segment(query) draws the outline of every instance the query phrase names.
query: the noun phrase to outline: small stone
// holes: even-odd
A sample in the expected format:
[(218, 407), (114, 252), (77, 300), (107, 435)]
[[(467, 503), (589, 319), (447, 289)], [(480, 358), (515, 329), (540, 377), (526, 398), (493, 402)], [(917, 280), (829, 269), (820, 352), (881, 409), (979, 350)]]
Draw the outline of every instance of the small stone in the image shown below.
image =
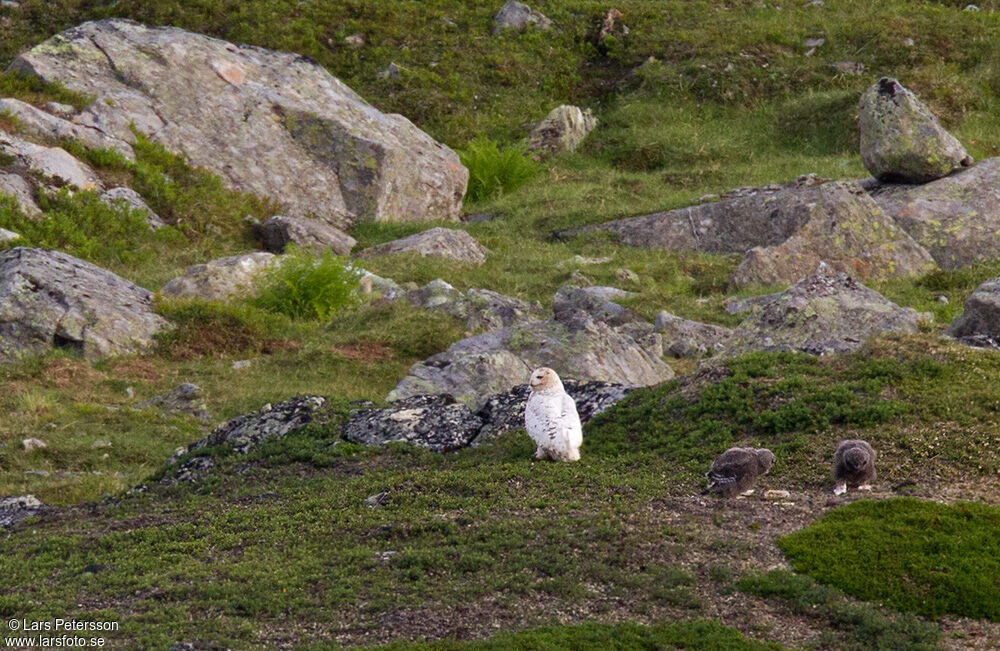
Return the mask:
[(354, 33), (343, 38), (345, 44), (349, 47), (353, 49), (357, 49), (363, 47), (366, 43), (364, 36), (360, 33)]
[(61, 117), (66, 117), (76, 113), (76, 108), (70, 105), (51, 101), (45, 104), (44, 106), (46, 110)]
[(379, 79), (386, 79), (396, 81), (401, 79), (401, 67), (394, 62), (390, 62), (390, 64), (377, 75)]
[(105, 440), (97, 440), (92, 443), (91, 448), (96, 449), (112, 447), (111, 441)]
[(830, 64), (834, 69), (843, 74), (857, 76), (863, 75), (866, 69), (863, 63), (855, 61), (841, 61)]
[(616, 270), (616, 275), (618, 279), (627, 282), (638, 284), (640, 281), (638, 274), (631, 270), (626, 268), (620, 268)]
[(49, 472), (42, 470), (38, 470), (33, 469), (27, 470), (23, 474), (41, 477), (47, 477), (51, 474)]
[(470, 223), (481, 223), (505, 218), (508, 216), (503, 213), (498, 213), (487, 212), (483, 213), (476, 213), (463, 216), (463, 221)]
[(950, 303), (950, 300), (948, 296), (944, 295), (938, 295), (935, 300), (939, 303), (944, 304), (946, 305)]
[(248, 368), (251, 366), (252, 360), (239, 360), (233, 362), (232, 366), (233, 370), (243, 370)]
[[(335, 226), (329, 221), (324, 219), (282, 215), (275, 215), (256, 228), (255, 232), (264, 249), (275, 254), (284, 253), (288, 245), (292, 243), (304, 248), (310, 249), (319, 256), (328, 250), (338, 255), (348, 255), (356, 243), (355, 239)], [(340, 221), (350, 219), (345, 215)]]
[(161, 408), (165, 416), (176, 413), (184, 413), (206, 422), (209, 417), (201, 388), (193, 383), (183, 383), (166, 393), (155, 396), (137, 405), (136, 410), (151, 407)]
[(22, 449), (28, 452), (45, 449), (47, 448), (47, 444), (43, 441), (37, 438), (27, 438), (22, 440)]
[(2, 244), (16, 240), (21, 237), (18, 233), (8, 230), (0, 228), (0, 244)]
[(570, 105), (562, 105), (555, 108), (540, 122), (533, 128), (529, 137), (529, 150), (541, 154), (555, 154), (575, 150), (597, 125), (597, 118), (593, 116), (589, 109), (583, 110), (578, 107)]
[(970, 12), (978, 12), (981, 10), (978, 6), (971, 4), (968, 5), (963, 8), (963, 11)]
[(493, 22), (493, 34), (497, 34), (504, 30), (511, 29), (515, 31), (523, 31), (530, 26), (540, 29), (552, 29), (552, 21), (541, 13), (520, 2), (508, 1), (495, 16)]
[(0, 0), (0, 8), (17, 9), (21, 7), (20, 3), (15, 0)]
[(787, 500), (790, 496), (790, 492), (786, 490), (767, 490), (764, 494), (765, 499), (778, 500)]
[(808, 49), (820, 47), (825, 44), (825, 38), (809, 38), (804, 41), (803, 46)]
[(698, 200), (699, 203), (706, 203), (716, 201), (720, 198), (718, 194), (709, 193), (701, 196)]
[(374, 509), (385, 506), (389, 503), (389, 499), (390, 491), (384, 490), (368, 497), (364, 501), (364, 505), (371, 509)]
[(907, 38), (903, 40), (903, 45), (907, 47), (913, 47), (915, 46), (915, 42), (913, 38)]
[(585, 257), (580, 255), (576, 255), (571, 258), (564, 260), (558, 264), (559, 267), (586, 266), (611, 263), (613, 261), (613, 257)]
[(135, 395), (135, 392), (133, 387), (129, 386), (130, 387), (126, 387), (125, 392), (128, 398), (133, 399)]

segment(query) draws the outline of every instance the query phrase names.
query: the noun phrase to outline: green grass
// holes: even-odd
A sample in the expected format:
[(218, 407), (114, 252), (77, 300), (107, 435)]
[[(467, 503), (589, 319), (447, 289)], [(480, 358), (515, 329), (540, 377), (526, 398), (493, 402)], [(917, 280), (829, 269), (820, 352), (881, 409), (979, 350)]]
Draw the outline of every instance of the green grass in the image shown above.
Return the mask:
[(526, 183), (538, 171), (538, 165), (528, 157), (522, 149), (512, 147), (501, 150), (496, 142), (483, 138), (478, 138), (471, 141), (460, 155), (462, 164), (469, 170), (469, 181), (465, 198), (467, 202), (477, 202), (493, 198), (502, 193), (510, 193)]
[(778, 544), (788, 556), (794, 568), (860, 599), (882, 602), (895, 609), (932, 617), (951, 614), (1000, 622), (1000, 509), (976, 503), (942, 504), (908, 498), (899, 498), (878, 502), (860, 501), (829, 513), (805, 529), (779, 539)]
[(259, 295), (250, 301), (260, 308), (296, 319), (315, 319), (326, 321), (334, 314), (356, 301), (354, 291), (358, 287), (359, 272), (350, 266), (346, 260), (327, 251), (317, 257), (307, 250), (298, 250), (294, 247), (281, 258), (281, 263), (264, 272), (258, 281)]

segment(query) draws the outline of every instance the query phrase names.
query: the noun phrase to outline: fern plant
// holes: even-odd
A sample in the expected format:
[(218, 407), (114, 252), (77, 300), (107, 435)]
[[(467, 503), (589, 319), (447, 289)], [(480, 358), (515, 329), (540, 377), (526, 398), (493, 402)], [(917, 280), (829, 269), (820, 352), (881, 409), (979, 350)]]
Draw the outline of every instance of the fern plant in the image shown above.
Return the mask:
[(470, 142), (465, 150), (460, 155), (461, 161), (469, 171), (470, 176), (466, 196), (466, 201), (475, 202), (492, 198), (502, 193), (512, 192), (532, 178), (538, 172), (539, 164), (527, 157), (523, 149), (516, 147), (500, 148), (496, 142), (484, 137), (478, 137)]

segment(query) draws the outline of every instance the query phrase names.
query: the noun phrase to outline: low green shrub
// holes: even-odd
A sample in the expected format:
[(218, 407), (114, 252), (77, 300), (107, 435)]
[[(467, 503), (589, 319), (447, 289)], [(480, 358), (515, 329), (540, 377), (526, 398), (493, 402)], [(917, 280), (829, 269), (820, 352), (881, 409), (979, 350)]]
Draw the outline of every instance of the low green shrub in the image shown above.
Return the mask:
[(538, 171), (539, 165), (526, 156), (523, 149), (516, 147), (500, 148), (496, 142), (486, 138), (480, 137), (471, 141), (461, 155), (461, 162), (468, 168), (470, 176), (465, 200), (473, 202), (489, 199), (504, 193), (510, 193), (531, 179)]
[(266, 271), (259, 282), (260, 290), (259, 296), (252, 300), (253, 304), (266, 310), (286, 315), (295, 319), (309, 319), (328, 320), (334, 313), (352, 303), (354, 299), (354, 292), (361, 274), (329, 250), (319, 257), (300, 249), (293, 249), (281, 258), (281, 263)]

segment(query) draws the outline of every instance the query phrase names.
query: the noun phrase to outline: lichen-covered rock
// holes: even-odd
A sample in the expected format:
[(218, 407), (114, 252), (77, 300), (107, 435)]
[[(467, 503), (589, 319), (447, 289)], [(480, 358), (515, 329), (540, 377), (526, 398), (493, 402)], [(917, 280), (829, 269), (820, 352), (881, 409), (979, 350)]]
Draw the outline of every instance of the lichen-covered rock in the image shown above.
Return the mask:
[(556, 293), (553, 299), (553, 313), (556, 320), (564, 323), (572, 319), (575, 312), (582, 312), (597, 321), (603, 322), (613, 327), (642, 320), (640, 316), (633, 311), (613, 301), (614, 298), (626, 298), (632, 294), (613, 287), (591, 287), (581, 288), (570, 286), (562, 286)]
[(871, 192), (876, 204), (916, 241), (927, 249), (941, 268), (954, 269), (969, 266), (979, 261), (1000, 258), (1000, 158), (989, 158), (947, 177), (921, 185), (881, 185), (872, 187)]
[(136, 405), (137, 409), (149, 408), (153, 407), (161, 409), (165, 415), (170, 415), (179, 413), (189, 415), (199, 420), (207, 421), (209, 417), (202, 390), (199, 386), (192, 383), (183, 383), (168, 392), (153, 397)]
[(104, 204), (113, 205), (123, 203), (133, 210), (144, 211), (147, 215), (146, 222), (150, 229), (155, 230), (167, 225), (146, 203), (139, 193), (132, 189), (127, 187), (115, 187), (104, 192), (100, 195), (100, 199)]
[(709, 355), (718, 355), (724, 352), (733, 334), (731, 329), (681, 318), (662, 310), (655, 318), (654, 325), (657, 332), (661, 334), (664, 349), (671, 357), (680, 358), (699, 357)]
[(83, 190), (100, 189), (100, 180), (90, 167), (59, 147), (44, 147), (0, 131), (0, 153), (13, 157), (22, 167), (40, 176), (48, 182), (58, 185), (72, 185)]
[(151, 293), (101, 268), (63, 253), (31, 248), (18, 247), (0, 253), (0, 361), (12, 361), (23, 354), (40, 353), (53, 347), (73, 349), (88, 358), (135, 352), (150, 346), (154, 334), (168, 326), (168, 322), (153, 311)]
[(76, 123), (45, 111), (25, 102), (15, 99), (0, 99), (0, 113), (6, 112), (15, 117), (21, 130), (37, 137), (59, 140), (70, 139), (76, 140), (93, 149), (112, 149), (123, 155), (127, 160), (135, 161), (133, 147), (124, 140), (110, 136), (95, 128)]
[[(206, 447), (228, 446), (241, 455), (256, 449), (266, 442), (277, 440), (311, 423), (325, 424), (333, 417), (323, 396), (307, 396), (296, 397), (275, 405), (265, 404), (259, 411), (237, 417), (217, 427), (206, 437), (188, 446), (187, 452), (190, 453)], [(167, 462), (169, 463), (176, 461), (176, 456)]]
[(32, 187), (24, 178), (16, 174), (10, 173), (0, 173), (0, 194), (12, 196), (16, 200), (21, 211), (26, 217), (35, 217), (41, 214), (41, 210), (35, 202)]
[(550, 29), (553, 22), (540, 12), (522, 3), (511, 0), (505, 3), (495, 16), (493, 20), (493, 33), (497, 34), (504, 30), (509, 29), (517, 31), (523, 31), (529, 26), (541, 29)]
[(881, 333), (917, 333), (921, 316), (914, 309), (901, 307), (844, 274), (817, 273), (801, 280), (782, 293), (773, 295), (763, 302), (734, 330), (727, 354), (737, 354), (754, 350), (777, 351), (801, 351), (819, 355), (857, 350), (871, 337)]
[(467, 330), (472, 331), (490, 330), (504, 327), (531, 320), (542, 318), (544, 309), (537, 303), (530, 303), (489, 290), (477, 289), (470, 289), (464, 292), (456, 289), (445, 281), (437, 279), (422, 287), (405, 293), (409, 302), (416, 307), (442, 311), (464, 322)]
[(754, 285), (782, 285), (795, 282), (814, 271), (820, 262), (824, 262), (833, 270), (846, 273), (861, 281), (923, 275), (937, 267), (929, 253), (893, 222), (856, 183), (828, 183), (818, 187), (815, 202), (809, 209), (808, 218), (791, 237), (776, 246), (751, 248), (733, 274), (732, 281), (738, 287)]
[[(483, 423), (479, 435), (471, 442), (470, 447), (477, 447), (504, 433), (525, 428), (524, 411), (529, 392), (527, 383), (513, 387), (509, 392), (487, 396), (477, 414)], [(621, 400), (637, 387), (633, 385), (592, 381), (582, 382), (568, 378), (562, 378), (564, 389), (574, 399), (581, 422), (585, 423)]]
[(483, 422), (465, 404), (457, 403), (450, 395), (421, 395), (407, 398), (393, 403), (390, 407), (378, 409), (360, 409), (353, 412), (343, 431), (343, 436), (349, 441), (369, 445), (381, 445), (391, 442), (407, 442), (439, 453), (452, 451), (465, 447), (480, 431)]
[(966, 344), (982, 347), (1000, 348), (1000, 278), (995, 278), (980, 285), (976, 290), (966, 301), (963, 314), (948, 328), (947, 334)]
[(338, 255), (348, 255), (357, 242), (354, 238), (322, 219), (279, 215), (272, 217), (257, 227), (257, 234), (265, 250), (279, 254), (284, 252), (289, 243), (293, 243), (310, 250), (319, 255), (329, 250)]
[(550, 111), (546, 118), (533, 127), (529, 137), (529, 149), (534, 152), (548, 154), (556, 154), (567, 151), (574, 151), (597, 125), (597, 120), (592, 114), (589, 109), (585, 111), (576, 106), (562, 105)]
[(391, 401), (416, 395), (448, 393), (460, 401), (478, 406), (487, 395), (508, 392), (513, 387), (524, 383), (532, 369), (542, 366), (553, 368), (563, 377), (623, 384), (651, 385), (672, 379), (673, 372), (648, 345), (578, 311), (565, 323), (555, 320), (527, 322), (464, 339), (450, 346), (447, 350), (414, 365), (389, 395)]
[(224, 301), (237, 297), (254, 294), (254, 281), (259, 274), (273, 265), (279, 258), (271, 253), (261, 252), (251, 253), (227, 257), (188, 267), (183, 275), (168, 281), (161, 290), (164, 294), (172, 296)]
[(425, 256), (444, 258), (478, 266), (485, 262), (488, 251), (468, 233), (462, 230), (435, 227), (410, 236), (371, 247), (361, 252), (361, 257), (373, 257), (383, 255), (413, 252)]
[(468, 175), (456, 155), (401, 116), (379, 112), (315, 62), (295, 54), (230, 43), (172, 27), (148, 27), (128, 20), (108, 19), (83, 24), (60, 33), (19, 56), (9, 68), (95, 96), (96, 100), (73, 118), (74, 123), (96, 130), (109, 137), (134, 143), (133, 128), (196, 164), (220, 175), (230, 187), (275, 199), (287, 213), (325, 217), (340, 228), (349, 228), (355, 219), (398, 220), (458, 220)]
[(0, 529), (12, 527), (19, 523), (23, 520), (41, 513), (48, 508), (33, 495), (23, 495), (19, 496), (0, 498)]
[(944, 129), (930, 110), (909, 90), (893, 78), (882, 78), (862, 94), (859, 104), (860, 151), (865, 166), (874, 177), (885, 182), (924, 183), (945, 176), (971, 161), (961, 143)]

